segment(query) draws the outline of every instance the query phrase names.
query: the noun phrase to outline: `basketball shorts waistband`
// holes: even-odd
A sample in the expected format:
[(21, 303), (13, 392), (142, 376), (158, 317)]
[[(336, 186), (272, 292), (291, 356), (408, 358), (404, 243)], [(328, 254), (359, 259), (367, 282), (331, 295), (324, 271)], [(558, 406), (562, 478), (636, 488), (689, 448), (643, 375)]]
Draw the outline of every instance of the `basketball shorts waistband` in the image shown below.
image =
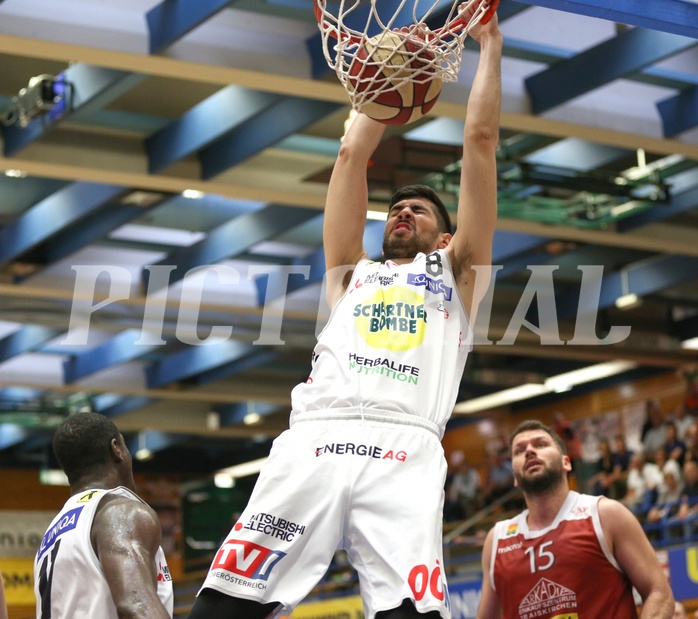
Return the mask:
[(290, 426), (292, 427), (297, 423), (313, 421), (350, 421), (355, 420), (413, 427), (426, 429), (440, 437), (441, 433), (438, 425), (427, 419), (407, 413), (373, 408), (348, 407), (339, 409), (329, 409), (297, 413), (291, 418)]

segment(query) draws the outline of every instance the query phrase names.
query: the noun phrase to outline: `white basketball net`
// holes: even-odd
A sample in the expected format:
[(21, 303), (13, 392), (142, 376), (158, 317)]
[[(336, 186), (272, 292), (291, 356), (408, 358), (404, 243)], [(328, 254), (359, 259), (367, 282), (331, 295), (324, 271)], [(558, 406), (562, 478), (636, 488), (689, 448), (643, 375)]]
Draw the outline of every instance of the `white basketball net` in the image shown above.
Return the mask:
[[(401, 88), (405, 83), (425, 83), (435, 79), (445, 82), (456, 81), (460, 69), (463, 46), (470, 29), (481, 21), (490, 8), (490, 3), (485, 0), (454, 1), (441, 27), (432, 30), (425, 23), (445, 2), (441, 0), (401, 0), (398, 7), (390, 18), (381, 17), (376, 6), (381, 0), (340, 0), (336, 14), (329, 12), (326, 0), (316, 0), (315, 11), (322, 37), (323, 52), (328, 65), (334, 70), (347, 91), (353, 107), (360, 111), (362, 106), (373, 101), (383, 93)], [(349, 26), (345, 20), (357, 10), (366, 10), (371, 3), (365, 23), (359, 30)], [(357, 54), (368, 45), (372, 49), (379, 48), (379, 60), (357, 60)], [(350, 77), (350, 70), (354, 62), (370, 66), (376, 70), (356, 72), (356, 65)], [(411, 8), (412, 22), (405, 33), (404, 12), (406, 6)], [(392, 79), (381, 79), (386, 68)], [(467, 21), (470, 7), (476, 7), (471, 18)], [(401, 44), (405, 36), (410, 43), (407, 48)], [(402, 33), (391, 32), (402, 27)], [(379, 32), (371, 38), (368, 32)]]

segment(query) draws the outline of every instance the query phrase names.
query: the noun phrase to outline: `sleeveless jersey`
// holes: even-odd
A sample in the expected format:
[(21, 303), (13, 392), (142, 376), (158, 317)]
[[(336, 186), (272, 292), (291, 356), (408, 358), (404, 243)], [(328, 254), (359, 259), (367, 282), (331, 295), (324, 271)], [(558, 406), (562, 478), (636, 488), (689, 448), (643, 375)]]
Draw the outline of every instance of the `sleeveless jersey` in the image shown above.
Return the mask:
[(637, 619), (637, 614), (631, 584), (610, 552), (601, 527), (598, 510), (599, 497), (586, 495), (571, 491), (553, 523), (545, 530), (529, 531), (527, 524), (528, 509), (512, 519), (495, 524), (490, 569), (490, 581), (497, 592), (503, 609), (503, 619), (579, 619), (592, 618)]
[(362, 414), (380, 414), (380, 410), (413, 415), (426, 419), (437, 427), (441, 435), (455, 403), (459, 384), (472, 340), (470, 325), (454, 280), (449, 258), (444, 249), (427, 254), (419, 253), (411, 263), (399, 265), (391, 261), (385, 263), (363, 260), (357, 264), (347, 291), (333, 309), (327, 324), (320, 335), (313, 356), (313, 366), (309, 379), (293, 389), (291, 423), (297, 414), (313, 411), (339, 412), (343, 409), (360, 409)]
[[(34, 561), (34, 586), (37, 603), (36, 610), (36, 619), (118, 619), (115, 605), (107, 582), (91, 542), (91, 528), (101, 498), (109, 494), (143, 502), (138, 496), (123, 486), (111, 490), (86, 490), (71, 497), (51, 523), (42, 540)], [(170, 575), (163, 550), (159, 548), (156, 556), (157, 570), (157, 594), (172, 617), (173, 609), (173, 589)]]

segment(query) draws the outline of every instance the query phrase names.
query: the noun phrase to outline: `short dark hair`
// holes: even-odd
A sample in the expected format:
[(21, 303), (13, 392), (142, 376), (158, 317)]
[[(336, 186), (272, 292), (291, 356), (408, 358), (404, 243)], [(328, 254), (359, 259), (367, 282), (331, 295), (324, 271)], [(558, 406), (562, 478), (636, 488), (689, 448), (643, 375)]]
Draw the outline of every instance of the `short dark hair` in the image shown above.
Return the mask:
[(562, 438), (549, 426), (538, 420), (525, 420), (518, 425), (512, 433), (509, 442), (509, 452), (511, 453), (514, 440), (517, 435), (528, 431), (537, 430), (541, 430), (550, 435), (559, 448), (563, 455), (567, 455), (567, 451), (566, 446)]
[(441, 231), (451, 234), (453, 232), (452, 225), (449, 213), (436, 191), (427, 185), (414, 184), (412, 185), (407, 185), (399, 189), (392, 195), (389, 206), (391, 207), (402, 200), (414, 197), (420, 197), (425, 198), (432, 202), (436, 208), (437, 217), (440, 222)]
[(120, 440), (120, 432), (114, 423), (104, 415), (97, 413), (75, 413), (64, 420), (54, 433), (53, 442), (53, 450), (59, 464), (72, 484), (88, 473), (93, 472), (95, 468), (100, 468), (109, 462), (112, 439)]

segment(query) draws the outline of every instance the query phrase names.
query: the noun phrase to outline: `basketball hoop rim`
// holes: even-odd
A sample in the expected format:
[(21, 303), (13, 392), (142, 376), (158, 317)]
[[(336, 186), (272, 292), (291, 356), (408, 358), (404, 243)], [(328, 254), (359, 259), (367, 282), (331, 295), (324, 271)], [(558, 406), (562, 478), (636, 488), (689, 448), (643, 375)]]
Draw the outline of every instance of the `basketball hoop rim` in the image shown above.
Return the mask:
[[(450, 21), (444, 24), (443, 26), (432, 31), (434, 35), (438, 38), (442, 35), (457, 35), (468, 25), (469, 21), (460, 17), (456, 17)], [(339, 40), (337, 29), (324, 22), (323, 16), (326, 11), (326, 0), (314, 0), (314, 14), (321, 30), (328, 31), (329, 36)], [(480, 22), (480, 23), (485, 24), (494, 16), (499, 4), (499, 0), (482, 0), (482, 3), (489, 5)], [(364, 37), (343, 31), (341, 38), (345, 43), (356, 44), (360, 44)]]

